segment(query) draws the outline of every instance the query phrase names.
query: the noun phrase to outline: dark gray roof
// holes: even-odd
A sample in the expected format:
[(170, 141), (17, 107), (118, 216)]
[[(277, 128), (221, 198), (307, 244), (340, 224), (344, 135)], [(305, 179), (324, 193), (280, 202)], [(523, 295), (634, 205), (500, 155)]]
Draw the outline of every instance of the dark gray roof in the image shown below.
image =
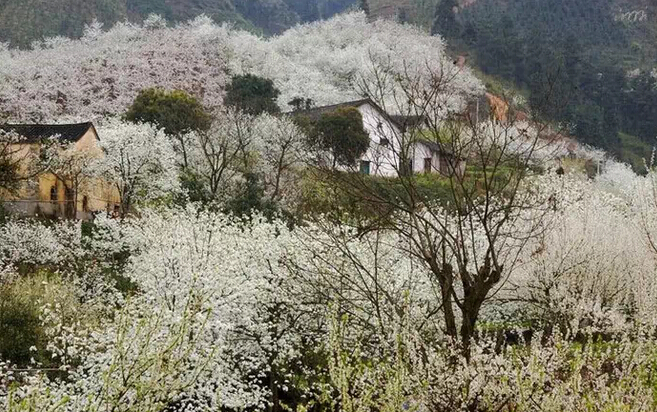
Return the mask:
[(446, 156), (455, 157), (453, 153), (448, 149), (444, 147), (437, 143), (437, 142), (425, 139), (417, 139), (417, 143), (423, 144), (424, 145), (428, 147), (431, 151), (436, 152), (443, 156)]
[(390, 115), (372, 100), (368, 98), (325, 106), (318, 107), (304, 110), (295, 111), (294, 114), (299, 114), (307, 117), (313, 120), (318, 120), (324, 114), (329, 113), (341, 108), (350, 107), (357, 107), (368, 104), (375, 108), (393, 124), (403, 131), (407, 130), (410, 127), (417, 127), (426, 119), (422, 116)]
[(423, 144), (433, 151), (438, 152), (444, 152), (444, 150), (438, 143), (430, 141), (431, 140), (422, 139), (418, 139), (417, 142)]
[(415, 127), (420, 126), (424, 122), (425, 118), (424, 116), (414, 115), (416, 116), (391, 115), (390, 118), (398, 125), (404, 130), (410, 127)]
[(330, 113), (342, 108), (354, 107), (358, 107), (364, 104), (371, 104), (378, 108), (370, 99), (359, 99), (361, 100), (350, 101), (332, 105), (324, 106), (303, 110), (295, 111), (292, 113), (305, 116), (313, 120), (317, 120), (324, 114)]
[(391, 116), (372, 100), (368, 98), (357, 100), (331, 105), (318, 107), (305, 110), (294, 111), (293, 113), (305, 116), (316, 121), (324, 114), (329, 113), (341, 108), (352, 107), (357, 108), (365, 104), (369, 104), (373, 107), (393, 124), (403, 130), (403, 125), (394, 118), (397, 116)]
[(0, 125), (0, 129), (9, 132), (14, 132), (25, 138), (27, 143), (34, 143), (53, 136), (58, 136), (58, 139), (68, 142), (77, 142), (89, 129), (94, 127), (90, 121), (85, 123), (49, 125), (41, 124), (6, 124)]

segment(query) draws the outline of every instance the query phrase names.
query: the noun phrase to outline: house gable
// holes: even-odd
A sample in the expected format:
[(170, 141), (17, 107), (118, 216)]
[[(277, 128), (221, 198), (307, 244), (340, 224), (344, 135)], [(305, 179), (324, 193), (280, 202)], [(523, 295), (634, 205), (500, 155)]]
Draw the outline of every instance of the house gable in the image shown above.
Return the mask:
[[(338, 104), (294, 112), (315, 121), (323, 115), (342, 108), (351, 107), (356, 108), (362, 116), (364, 129), (368, 132), (370, 139), (370, 146), (360, 160), (360, 169), (362, 173), (384, 176), (397, 176), (402, 168), (400, 161), (400, 136), (406, 133), (409, 128), (420, 127), (425, 120), (422, 116), (398, 116), (390, 115), (370, 99), (363, 99)], [(437, 143), (426, 140), (417, 140), (408, 154), (410, 165), (403, 165), (418, 174), (423, 172), (449, 174), (453, 166), (449, 164), (456, 164), (456, 169), (460, 171), (464, 168), (465, 163), (463, 159), (456, 160), (453, 155), (448, 152)]]
[(93, 125), (75, 142), (75, 148), (78, 150), (87, 150), (96, 151), (100, 154), (102, 152), (98, 144), (99, 138), (95, 128)]
[[(47, 169), (35, 176), (36, 185), (23, 187), (17, 195), (8, 197), (2, 202), (11, 212), (26, 215), (71, 216), (84, 219), (90, 218), (92, 212), (111, 211), (120, 203), (120, 197), (116, 188), (112, 183), (96, 177), (91, 178), (74, 188), (71, 192), (67, 192), (64, 181)], [(58, 125), (24, 125), (10, 124), (0, 125), (0, 130), (15, 133), (25, 138), (15, 145), (20, 148), (15, 154), (28, 160), (27, 151), (38, 151), (43, 141), (55, 136), (59, 142), (73, 145), (73, 150), (87, 153), (93, 157), (102, 157), (104, 154), (99, 144), (99, 137), (95, 128), (91, 122), (86, 123)]]

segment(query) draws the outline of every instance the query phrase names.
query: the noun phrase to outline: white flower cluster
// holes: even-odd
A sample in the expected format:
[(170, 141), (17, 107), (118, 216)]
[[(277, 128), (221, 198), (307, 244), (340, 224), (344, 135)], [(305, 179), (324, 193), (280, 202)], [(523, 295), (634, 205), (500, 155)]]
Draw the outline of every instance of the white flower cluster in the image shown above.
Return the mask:
[(372, 78), (372, 61), (390, 64), (397, 73), (431, 66), (435, 75), (454, 78), (444, 96), (450, 107), (463, 105), (462, 96), (483, 92), (482, 84), (466, 69), (457, 69), (446, 55), (444, 42), (438, 37), (429, 37), (414, 27), (386, 21), (368, 22), (364, 13), (356, 12), (337, 16), (329, 20), (293, 28), (279, 36), (266, 39), (225, 26), (218, 26), (205, 16), (170, 28), (157, 19), (148, 20), (141, 26), (122, 22), (104, 32), (99, 25), (91, 25), (80, 40), (53, 38), (34, 44), (33, 50), (25, 51), (0, 48), (0, 99), (3, 103), (3, 112), (8, 113), (17, 120), (38, 122), (59, 121), (65, 117), (90, 120), (109, 114), (121, 114), (126, 110), (140, 90), (151, 87), (186, 90), (199, 98), (209, 108), (221, 106), (224, 85), (229, 81), (228, 74), (251, 73), (272, 79), (281, 92), (279, 104), (284, 110), (294, 97), (310, 98), (318, 105), (338, 103), (359, 98), (355, 92), (355, 82)]
[(9, 263), (50, 264), (56, 265), (72, 258), (79, 253), (81, 245), (80, 222), (67, 222), (50, 226), (37, 221), (11, 221), (0, 227), (0, 262)]
[[(311, 377), (323, 369), (298, 363), (317, 344), (338, 351), (336, 337), (327, 340), (336, 313), (348, 320), (339, 338), (359, 347), (360, 358), (378, 358), (370, 372), (360, 368), (346, 372), (350, 359), (335, 356), (329, 365), (331, 380), (376, 391), (404, 386), (403, 402), (461, 408), (474, 403), (490, 407), (510, 399), (520, 405), (540, 400), (548, 410), (581, 410), (574, 388), (583, 385), (613, 404), (629, 396), (642, 400), (651, 393), (641, 384), (630, 394), (621, 392), (621, 382), (629, 383), (643, 368), (641, 361), (654, 352), (648, 341), (623, 344), (606, 357), (588, 351), (571, 353), (555, 334), (542, 339), (537, 331), (530, 347), (517, 355), (496, 353), (494, 346), (474, 345), (468, 364), (452, 364), (461, 357), (447, 348), (434, 351), (431, 345), (444, 340), (437, 288), (427, 267), (412, 253), (406, 238), (384, 232), (358, 233), (345, 227), (320, 222), (291, 230), (283, 224), (256, 217), (249, 224), (191, 207), (149, 212), (122, 222), (99, 217), (91, 242), (80, 242), (79, 226), (62, 223), (49, 227), (34, 223), (9, 223), (2, 232), (6, 260), (39, 263), (61, 262), (80, 256), (94, 256), (101, 260), (124, 251), (130, 256), (120, 274), (135, 285), (136, 294), (123, 300), (94, 267), (87, 267), (82, 280), (73, 284), (86, 310), (104, 314), (98, 321), (85, 321), (67, 311), (71, 301), (55, 300), (42, 307), (42, 320), (50, 339), (48, 350), (58, 361), (65, 379), (55, 380), (39, 373), (22, 376), (19, 390), (6, 390), (0, 399), (6, 406), (20, 398), (43, 405), (60, 405), (63, 411), (98, 410), (123, 405), (117, 410), (151, 410), (178, 405), (180, 410), (203, 410), (208, 407), (263, 407), (271, 402), (272, 388), (285, 392), (298, 372)], [(598, 333), (632, 332), (636, 325), (655, 327), (655, 255), (650, 247), (654, 221), (639, 189), (622, 194), (612, 191), (616, 184), (650, 189), (650, 179), (612, 171), (589, 183), (570, 176), (543, 176), (530, 187), (551, 195), (551, 213), (540, 235), (533, 239), (484, 311), (484, 322), (492, 309), (517, 309), (528, 317), (559, 325), (571, 337), (585, 330)], [(33, 234), (41, 249), (30, 249), (19, 232)], [(324, 385), (306, 386), (307, 395), (320, 400)], [(471, 240), (472, 260), (477, 259), (484, 238)], [(514, 260), (519, 246), (510, 241), (506, 258)], [(531, 213), (504, 230), (520, 230), (519, 223), (533, 219)], [(606, 373), (619, 379), (610, 384), (596, 376)], [(394, 357), (411, 364), (400, 371)], [(405, 349), (400, 349), (400, 333), (404, 336)], [(394, 371), (401, 380), (389, 381)], [(539, 344), (547, 338), (552, 344)]]

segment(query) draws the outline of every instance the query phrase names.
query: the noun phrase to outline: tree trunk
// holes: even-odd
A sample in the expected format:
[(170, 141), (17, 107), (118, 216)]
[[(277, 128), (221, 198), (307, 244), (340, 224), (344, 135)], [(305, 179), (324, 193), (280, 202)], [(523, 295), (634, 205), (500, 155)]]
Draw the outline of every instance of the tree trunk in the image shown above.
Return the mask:
[(188, 167), (188, 159), (184, 138), (182, 135), (178, 135), (177, 138), (181, 146), (181, 150), (183, 155), (183, 163), (182, 167), (183, 171), (186, 171)]
[(471, 343), (475, 333), (475, 327), (483, 304), (490, 291), (499, 280), (499, 271), (493, 270), (492, 272), (486, 264), (484, 273), (482, 270), (471, 285), (464, 284), (464, 292), (462, 314), (461, 330), (460, 330), (464, 356), (469, 362), (471, 355)]
[(278, 389), (276, 383), (275, 385), (276, 373), (275, 367), (273, 364), (273, 360), (269, 363), (272, 365), (271, 368), (269, 383), (269, 387), (271, 395), (270, 400), (270, 404), (268, 408), (269, 412), (277, 412), (280, 410), (279, 406), (279, 402)]
[(458, 334), (453, 307), (452, 295), (453, 279), (452, 268), (447, 264), (445, 264), (438, 274), (438, 278), (440, 286), (442, 303), (447, 335), (455, 339), (458, 338)]
[(472, 296), (465, 296), (462, 312), (462, 319), (460, 331), (463, 354), (466, 360), (469, 362), (471, 358), (471, 345), (475, 330), (475, 326), (479, 316), (479, 312), (483, 301)]
[(127, 194), (123, 200), (121, 206), (121, 219), (125, 218), (128, 214), (131, 206), (131, 195)]

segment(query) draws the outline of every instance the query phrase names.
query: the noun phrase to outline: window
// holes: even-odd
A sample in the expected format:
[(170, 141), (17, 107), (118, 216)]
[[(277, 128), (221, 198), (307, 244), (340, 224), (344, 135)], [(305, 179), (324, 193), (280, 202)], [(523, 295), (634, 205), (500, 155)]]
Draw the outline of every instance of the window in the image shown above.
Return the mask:
[(83, 196), (82, 202), (82, 206), (83, 212), (87, 212), (89, 211), (88, 206), (88, 198), (87, 196)]
[(50, 190), (50, 199), (52, 202), (56, 202), (58, 201), (58, 197), (57, 186), (55, 185), (53, 185)]
[(452, 161), (452, 159), (446, 158), (441, 158), (440, 165), (439, 169), (441, 174), (449, 176), (450, 174), (451, 176), (451, 168), (450, 164)]
[(360, 173), (367, 175), (371, 174), (370, 173), (370, 162), (368, 161), (360, 161)]
[(428, 174), (432, 172), (432, 158), (424, 158), (424, 173), (426, 173)]
[(379, 142), (380, 145), (385, 147), (389, 145), (389, 139), (385, 138), (381, 138)]

